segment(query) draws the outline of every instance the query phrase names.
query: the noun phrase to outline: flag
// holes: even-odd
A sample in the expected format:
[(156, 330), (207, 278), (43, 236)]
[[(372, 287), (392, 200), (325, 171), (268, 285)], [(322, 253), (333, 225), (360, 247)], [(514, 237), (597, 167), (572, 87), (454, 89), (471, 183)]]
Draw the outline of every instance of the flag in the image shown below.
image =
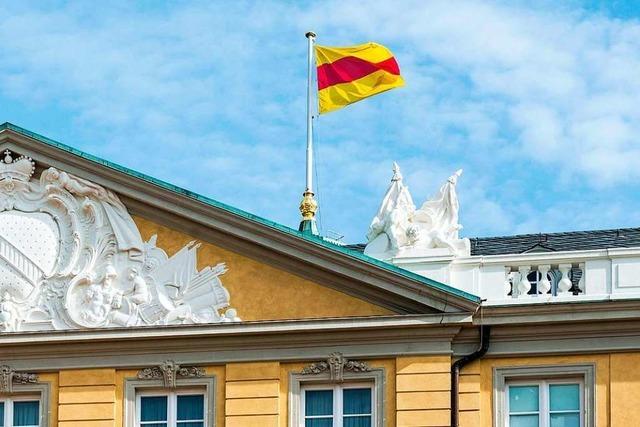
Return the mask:
[(404, 85), (398, 65), (392, 53), (385, 47), (376, 43), (371, 42), (361, 45), (349, 47), (333, 47), (315, 46), (316, 57), (319, 110), (320, 114), (330, 112), (361, 100), (367, 97)]

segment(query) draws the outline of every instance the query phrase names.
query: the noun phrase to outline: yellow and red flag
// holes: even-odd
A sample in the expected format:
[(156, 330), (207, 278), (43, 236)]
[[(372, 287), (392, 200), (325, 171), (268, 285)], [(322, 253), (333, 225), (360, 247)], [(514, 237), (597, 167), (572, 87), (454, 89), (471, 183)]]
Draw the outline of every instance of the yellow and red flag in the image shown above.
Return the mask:
[(315, 46), (316, 55), (318, 90), (319, 110), (320, 114), (332, 111), (361, 100), (367, 97), (404, 85), (398, 65), (392, 53), (385, 47), (376, 43), (371, 42), (351, 47), (337, 47)]

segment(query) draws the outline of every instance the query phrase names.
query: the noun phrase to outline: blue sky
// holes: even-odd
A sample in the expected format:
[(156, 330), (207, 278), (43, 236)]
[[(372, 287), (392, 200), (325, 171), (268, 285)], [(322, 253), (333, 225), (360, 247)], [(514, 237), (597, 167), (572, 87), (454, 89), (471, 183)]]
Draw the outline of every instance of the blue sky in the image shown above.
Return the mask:
[(368, 1), (366, 9), (352, 1), (278, 2), (46, 2), (0, 2), (0, 121), (9, 121), (91, 153), (295, 228), (300, 218), (297, 208), (304, 185), (306, 58), (306, 30), (316, 30), (320, 45), (350, 45), (372, 40), (388, 46), (396, 54), (407, 86), (321, 117), (317, 124), (317, 168), (322, 230), (343, 234), (347, 242), (361, 242), (388, 184), (393, 160), (398, 161), (417, 204), (428, 198), (455, 169), (465, 168), (459, 184), (463, 236), (476, 236), (640, 226), (640, 8), (635, 1), (538, 2), (458, 1)]

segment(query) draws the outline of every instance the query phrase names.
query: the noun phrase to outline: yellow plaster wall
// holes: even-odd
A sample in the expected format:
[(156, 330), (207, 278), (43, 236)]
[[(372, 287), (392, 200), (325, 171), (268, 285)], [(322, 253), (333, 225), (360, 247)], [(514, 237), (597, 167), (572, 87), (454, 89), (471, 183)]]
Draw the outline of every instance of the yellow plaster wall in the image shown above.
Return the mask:
[(622, 353), (611, 355), (610, 365), (611, 385), (610, 393), (611, 411), (611, 427), (640, 426), (640, 353)]
[(113, 427), (116, 415), (115, 409), (116, 403), (116, 369), (84, 369), (82, 370), (64, 370), (59, 373), (58, 404), (58, 427)]
[(418, 357), (400, 357), (396, 359), (396, 404), (397, 408), (396, 421), (398, 427), (447, 427), (450, 422), (450, 380), (451, 356), (420, 356)]
[[(231, 305), (238, 310), (239, 316), (245, 320), (265, 320), (385, 315), (394, 313), (386, 309), (323, 286), (240, 254), (232, 252), (208, 243), (202, 242), (198, 255), (199, 268), (223, 262), (227, 264), (229, 271), (222, 276), (222, 282), (231, 294)], [(160, 225), (138, 216), (133, 216), (145, 242), (154, 234), (158, 235), (157, 245), (166, 251), (170, 257), (186, 244), (196, 238)]]
[(278, 427), (279, 419), (280, 364), (276, 362), (260, 362), (256, 363), (234, 363), (226, 365), (226, 400), (225, 405), (226, 427)]

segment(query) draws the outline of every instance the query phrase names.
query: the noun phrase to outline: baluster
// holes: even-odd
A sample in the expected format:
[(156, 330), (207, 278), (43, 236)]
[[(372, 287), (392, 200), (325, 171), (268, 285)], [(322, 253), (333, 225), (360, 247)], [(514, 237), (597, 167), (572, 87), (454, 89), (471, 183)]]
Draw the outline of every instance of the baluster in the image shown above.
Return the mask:
[(528, 275), (531, 270), (531, 266), (519, 266), (518, 270), (520, 274), (520, 280), (518, 284), (518, 297), (526, 297), (531, 288), (531, 284), (528, 279)]
[(504, 289), (505, 297), (509, 297), (510, 292), (511, 293), (511, 297), (515, 297), (516, 291), (513, 281), (513, 276), (511, 273), (511, 267), (505, 267), (505, 274)]
[(586, 273), (585, 268), (585, 263), (579, 263), (578, 266), (581, 272), (581, 276), (578, 283), (578, 286), (581, 291), (581, 294), (584, 295), (585, 293), (585, 277)]
[(562, 275), (561, 279), (558, 283), (558, 294), (566, 294), (572, 288), (572, 283), (568, 275), (571, 269), (572, 265), (570, 264), (559, 264), (558, 268)]
[(548, 294), (551, 288), (551, 283), (548, 277), (548, 273), (551, 267), (550, 265), (539, 265), (538, 270), (541, 276), (538, 282), (538, 286), (537, 290), (539, 294)]

